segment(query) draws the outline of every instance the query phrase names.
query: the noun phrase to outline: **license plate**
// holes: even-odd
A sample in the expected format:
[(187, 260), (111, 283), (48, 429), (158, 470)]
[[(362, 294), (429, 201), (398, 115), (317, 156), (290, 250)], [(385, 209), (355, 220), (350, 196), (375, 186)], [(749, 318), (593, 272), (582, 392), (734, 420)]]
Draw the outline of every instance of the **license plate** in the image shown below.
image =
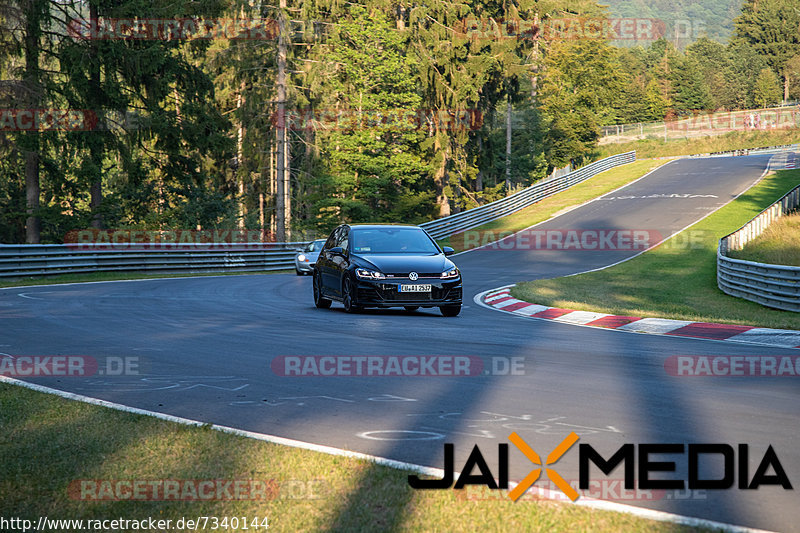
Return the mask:
[(399, 292), (431, 292), (431, 284), (418, 284), (416, 285), (399, 285)]

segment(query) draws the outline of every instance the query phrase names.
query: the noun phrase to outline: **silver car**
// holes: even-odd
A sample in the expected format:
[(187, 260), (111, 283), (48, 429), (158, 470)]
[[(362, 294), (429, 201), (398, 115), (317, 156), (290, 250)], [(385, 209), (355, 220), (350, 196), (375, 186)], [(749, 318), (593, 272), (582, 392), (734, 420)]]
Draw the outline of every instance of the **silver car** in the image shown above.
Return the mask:
[(296, 273), (299, 276), (312, 273), (315, 264), (320, 252), (326, 241), (326, 239), (321, 239), (310, 242), (302, 252), (297, 253), (294, 260)]

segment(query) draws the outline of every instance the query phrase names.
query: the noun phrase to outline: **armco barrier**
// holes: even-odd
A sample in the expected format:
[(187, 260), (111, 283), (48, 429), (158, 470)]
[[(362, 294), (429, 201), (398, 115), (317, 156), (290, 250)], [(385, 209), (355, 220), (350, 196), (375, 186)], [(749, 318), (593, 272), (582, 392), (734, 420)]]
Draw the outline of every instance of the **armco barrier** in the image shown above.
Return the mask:
[(719, 289), (727, 294), (749, 300), (769, 307), (791, 311), (800, 312), (800, 267), (767, 264), (728, 257), (729, 250), (741, 250), (746, 243), (759, 236), (776, 219), (798, 208), (800, 204), (800, 185), (792, 190), (736, 231), (720, 239), (717, 254), (717, 281)]
[(95, 272), (134, 271), (182, 272), (271, 271), (293, 268), (293, 261), (296, 251), (306, 243), (299, 242), (262, 244), (258, 243), (226, 244), (163, 244), (147, 247), (140, 245), (119, 244), (79, 245), (0, 245), (0, 277), (38, 276), (43, 275)]
[(755, 155), (774, 154), (796, 152), (800, 149), (800, 144), (793, 144), (789, 145), (782, 145), (769, 147), (749, 148), (740, 149), (717, 152), (703, 153), (689, 155), (673, 156), (663, 156), (653, 158), (658, 160), (671, 159), (685, 159), (698, 158), (719, 157), (740, 156)]
[(560, 177), (540, 182), (518, 192), (491, 203), (433, 221), (420, 224), (433, 238), (439, 239), (453, 235), (508, 215), (594, 176), (599, 173), (619, 165), (636, 161), (635, 150), (602, 159)]

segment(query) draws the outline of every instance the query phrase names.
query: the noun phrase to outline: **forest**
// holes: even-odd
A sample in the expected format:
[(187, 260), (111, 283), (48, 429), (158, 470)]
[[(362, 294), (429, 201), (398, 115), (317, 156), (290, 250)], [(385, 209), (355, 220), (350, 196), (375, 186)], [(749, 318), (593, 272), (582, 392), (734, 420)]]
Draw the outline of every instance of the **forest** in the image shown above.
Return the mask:
[(261, 230), (268, 240), (295, 241), (323, 236), (341, 222), (390, 222), (419, 223), (484, 204), (547, 177), (555, 168), (581, 166), (595, 159), (602, 125), (668, 120), (707, 111), (761, 108), (800, 98), (800, 0), (745, 0), (742, 6), (710, 1), (705, 10), (687, 6), (669, 20), (660, 20), (669, 9), (619, 2), (610, 7), (587, 0), (521, 0), (517, 2), (368, 0), (362, 2), (201, 0), (193, 2), (123, 0), (9, 0), (0, 9), (0, 243), (62, 243), (68, 235), (86, 229), (167, 231), (229, 229)]

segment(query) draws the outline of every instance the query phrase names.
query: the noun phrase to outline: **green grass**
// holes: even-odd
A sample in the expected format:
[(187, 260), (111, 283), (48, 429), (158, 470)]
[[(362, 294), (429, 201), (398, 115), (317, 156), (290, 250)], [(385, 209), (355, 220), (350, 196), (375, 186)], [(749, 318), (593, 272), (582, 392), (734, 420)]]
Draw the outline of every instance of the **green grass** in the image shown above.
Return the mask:
[(660, 246), (635, 258), (605, 270), (568, 277), (520, 283), (510, 291), (514, 297), (539, 304), (577, 310), (588, 310), (628, 316), (669, 318), (686, 320), (730, 323), (777, 328), (800, 329), (800, 314), (770, 309), (757, 304), (726, 295), (716, 287), (716, 250), (718, 239), (741, 226), (800, 182), (800, 170), (778, 171), (767, 177), (739, 198)]
[(648, 158), (698, 154), (768, 146), (792, 144), (800, 141), (800, 129), (786, 129), (785, 130), (763, 131), (733, 132), (723, 135), (664, 141), (663, 138), (653, 138), (623, 143), (606, 144), (598, 147), (597, 159), (624, 152), (636, 150), (638, 158)]
[(746, 244), (742, 250), (728, 252), (731, 257), (764, 263), (796, 266), (800, 266), (800, 214), (793, 214), (780, 218), (772, 223), (760, 236)]
[(68, 274), (38, 277), (23, 277), (10, 280), (0, 280), (0, 288), (36, 285), (48, 285), (53, 284), (110, 281), (146, 279), (192, 277), (207, 276), (269, 274), (294, 272), (291, 270), (282, 270), (280, 271), (246, 272), (170, 273), (159, 274), (143, 272), (104, 272), (80, 274)]
[[(0, 467), (0, 515), (5, 518), (16, 517), (37, 521), (39, 516), (66, 519), (156, 518), (176, 521), (183, 517), (268, 517), (271, 531), (501, 531), (690, 531), (690, 528), (655, 522), (620, 513), (593, 510), (565, 503), (524, 499), (514, 503), (507, 499), (470, 501), (460, 497), (460, 490), (422, 491), (411, 489), (407, 482), (408, 472), (376, 465), (366, 461), (323, 454), (222, 433), (206, 427), (191, 427), (69, 400), (7, 384), (0, 384), (0, 448), (4, 452)], [(87, 501), (71, 497), (68, 488), (74, 480), (141, 480), (261, 480), (276, 483), (278, 497), (264, 501)]]
[(546, 220), (567, 209), (575, 207), (627, 184), (667, 162), (643, 159), (610, 169), (513, 214), (488, 223), (451, 237), (440, 240), (440, 244), (451, 246), (457, 251), (463, 251), (495, 240)]

